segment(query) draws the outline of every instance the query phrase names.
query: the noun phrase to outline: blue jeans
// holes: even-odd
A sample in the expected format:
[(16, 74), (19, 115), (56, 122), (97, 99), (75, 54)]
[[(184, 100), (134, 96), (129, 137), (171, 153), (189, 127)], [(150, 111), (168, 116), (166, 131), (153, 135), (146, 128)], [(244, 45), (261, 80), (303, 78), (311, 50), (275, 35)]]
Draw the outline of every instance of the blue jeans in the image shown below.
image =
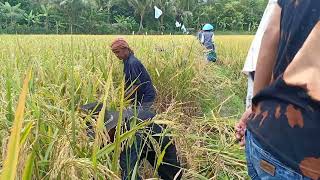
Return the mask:
[(278, 160), (267, 151), (263, 149), (257, 140), (253, 136), (251, 131), (247, 130), (246, 133), (246, 147), (245, 149), (246, 153), (248, 173), (252, 180), (308, 180), (312, 180), (296, 172), (285, 165)]

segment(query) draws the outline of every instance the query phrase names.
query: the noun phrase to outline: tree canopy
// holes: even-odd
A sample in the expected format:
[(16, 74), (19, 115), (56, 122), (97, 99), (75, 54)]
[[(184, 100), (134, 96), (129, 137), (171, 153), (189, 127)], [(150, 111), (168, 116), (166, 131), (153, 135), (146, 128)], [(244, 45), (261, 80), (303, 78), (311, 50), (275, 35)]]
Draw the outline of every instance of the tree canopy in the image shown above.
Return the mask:
[[(34, 34), (38, 33), (45, 34), (110, 34), (128, 34), (133, 32), (168, 33), (181, 33), (181, 29), (175, 26), (176, 20), (181, 21), (189, 31), (197, 31), (204, 23), (213, 23), (218, 31), (255, 31), (257, 28), (267, 2), (266, 0), (0, 0), (0, 33), (9, 33)], [(164, 12), (159, 19), (155, 19), (154, 14), (154, 6), (156, 6)]]

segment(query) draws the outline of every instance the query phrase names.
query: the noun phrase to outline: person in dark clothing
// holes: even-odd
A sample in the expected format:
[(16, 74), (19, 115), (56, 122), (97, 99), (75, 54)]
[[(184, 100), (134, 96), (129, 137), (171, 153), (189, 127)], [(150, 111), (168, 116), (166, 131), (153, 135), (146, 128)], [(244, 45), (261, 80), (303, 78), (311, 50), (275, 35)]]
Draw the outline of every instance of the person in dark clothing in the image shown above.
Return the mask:
[[(162, 163), (159, 166), (157, 170), (160, 177), (165, 180), (181, 179), (182, 173), (180, 169), (180, 164), (177, 157), (176, 147), (175, 146), (170, 138), (166, 136), (153, 136), (156, 134), (161, 134), (165, 127), (153, 123), (149, 126), (135, 134), (135, 139), (132, 145), (127, 144), (120, 155), (120, 165), (122, 169), (122, 179), (125, 180), (133, 179), (131, 180), (141, 179), (136, 172), (141, 160), (145, 158), (149, 161), (152, 166), (157, 167), (157, 155), (155, 149), (149, 138), (150, 134), (159, 144), (160, 150), (165, 152)], [(134, 111), (138, 111), (137, 118), (142, 121), (145, 121), (153, 118), (155, 115), (150, 109), (156, 97), (156, 93), (149, 75), (142, 63), (135, 57), (133, 52), (126, 41), (122, 38), (118, 38), (112, 43), (111, 48), (113, 52), (119, 59), (123, 61), (124, 67), (124, 72), (127, 92), (125, 93), (127, 97), (134, 92), (129, 98), (134, 99), (136, 96), (136, 101), (139, 103), (135, 110), (129, 109), (124, 112), (124, 116), (126, 117), (125, 124), (127, 129), (130, 129), (130, 121), (133, 116), (134, 118)], [(137, 174), (133, 177), (132, 177), (134, 173)]]
[(274, 10), (268, 26), (264, 34), (258, 59), (257, 69), (254, 82), (254, 97), (252, 101), (253, 106), (247, 110), (236, 127), (238, 140), (245, 140), (248, 172), (252, 179), (286, 179), (290, 180), (303, 179), (310, 180), (308, 179), (320, 180), (320, 145), (319, 141), (320, 133), (320, 63), (319, 59), (320, 55), (320, 0), (278, 0), (278, 3)]
[[(133, 178), (134, 171), (137, 171), (140, 163), (142, 159), (147, 159), (152, 166), (156, 168), (159, 176), (165, 180), (181, 179), (182, 173), (177, 156), (177, 151), (173, 141), (166, 134), (166, 126), (152, 123), (150, 125), (135, 134), (134, 141), (131, 146), (127, 145), (130, 142), (126, 142), (126, 145), (120, 155), (120, 165), (122, 169), (122, 180), (131, 180), (141, 179), (137, 172)], [(122, 125), (123, 130), (130, 130), (130, 125), (133, 119), (137, 120), (137, 123), (150, 120), (156, 115), (151, 109), (144, 109), (140, 107), (137, 109), (128, 108), (123, 111)], [(105, 111), (104, 124), (109, 135), (111, 143), (114, 139), (115, 129), (119, 119), (119, 111)], [(89, 114), (95, 119), (99, 114), (102, 109), (103, 104), (96, 102), (83, 105), (79, 108), (82, 113), (82, 116), (85, 120)], [(154, 145), (156, 145), (150, 141), (153, 139), (159, 146), (161, 152), (165, 152), (161, 163), (157, 163), (158, 157)], [(94, 129), (90, 122), (86, 122), (87, 128), (87, 135), (91, 138), (95, 137)]]
[[(134, 53), (131, 49), (126, 41), (122, 38), (118, 38), (112, 43), (111, 48), (113, 52), (119, 59), (123, 61), (124, 67), (125, 83), (126, 89), (128, 89), (126, 93), (126, 97), (133, 99), (136, 97), (136, 99), (140, 106), (149, 108), (154, 102), (156, 96), (156, 92), (153, 86), (153, 84), (149, 74), (141, 62), (135, 57)], [(134, 91), (136, 91), (129, 97), (128, 96)]]
[[(137, 172), (135, 177), (132, 177), (132, 174), (137, 170), (142, 159), (146, 158), (151, 165), (155, 168), (157, 167), (158, 154), (156, 152), (154, 145), (151, 141), (154, 140), (159, 144), (160, 150), (161, 152), (165, 152), (163, 159), (157, 170), (158, 174), (161, 179), (168, 180), (174, 180), (172, 179), (180, 180), (182, 175), (179, 161), (178, 161), (176, 148), (172, 141), (169, 137), (165, 135), (165, 126), (160, 125), (153, 123), (141, 131), (137, 132), (135, 136), (135, 142), (130, 146), (126, 146), (120, 155), (120, 165), (122, 169), (122, 180), (140, 180), (141, 178)], [(138, 119), (144, 121), (153, 118), (155, 114), (149, 110), (143, 110), (138, 112)], [(131, 124), (127, 123), (127, 128)]]

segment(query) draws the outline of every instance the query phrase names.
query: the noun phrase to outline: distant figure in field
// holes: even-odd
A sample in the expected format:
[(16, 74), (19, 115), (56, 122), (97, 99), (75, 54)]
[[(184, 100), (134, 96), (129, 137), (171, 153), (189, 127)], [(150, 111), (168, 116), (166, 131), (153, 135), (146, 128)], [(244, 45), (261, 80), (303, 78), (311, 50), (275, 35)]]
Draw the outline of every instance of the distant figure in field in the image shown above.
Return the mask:
[(207, 60), (210, 61), (215, 62), (217, 60), (216, 51), (215, 53), (214, 38), (214, 29), (213, 25), (209, 24), (205, 24), (202, 29), (203, 30), (199, 32), (198, 37), (202, 45), (203, 44), (207, 50)]
[(265, 10), (259, 26), (254, 38), (251, 44), (242, 72), (247, 75), (248, 79), (247, 87), (246, 106), (247, 109), (251, 106), (251, 102), (253, 93), (253, 84), (255, 71), (259, 53), (260, 49), (260, 47), (263, 35), (270, 20), (271, 15), (274, 8), (277, 4), (277, 0), (269, 0), (269, 1)]
[(203, 24), (199, 25), (201, 26), (201, 29), (199, 29), (196, 35), (197, 39), (200, 41), (201, 41), (203, 30), (202, 31)]

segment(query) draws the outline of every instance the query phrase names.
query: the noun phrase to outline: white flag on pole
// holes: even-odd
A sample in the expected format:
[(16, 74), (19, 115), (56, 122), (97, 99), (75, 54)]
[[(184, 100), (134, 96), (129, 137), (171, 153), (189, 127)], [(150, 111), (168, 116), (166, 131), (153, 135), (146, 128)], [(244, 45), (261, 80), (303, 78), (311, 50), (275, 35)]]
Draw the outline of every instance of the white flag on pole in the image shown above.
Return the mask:
[(181, 22), (180, 24), (177, 20), (175, 24), (177, 28), (178, 27), (181, 27)]
[(155, 14), (155, 18), (157, 19), (161, 16), (163, 12), (162, 13), (161, 9), (157, 8), (159, 7), (154, 6)]

